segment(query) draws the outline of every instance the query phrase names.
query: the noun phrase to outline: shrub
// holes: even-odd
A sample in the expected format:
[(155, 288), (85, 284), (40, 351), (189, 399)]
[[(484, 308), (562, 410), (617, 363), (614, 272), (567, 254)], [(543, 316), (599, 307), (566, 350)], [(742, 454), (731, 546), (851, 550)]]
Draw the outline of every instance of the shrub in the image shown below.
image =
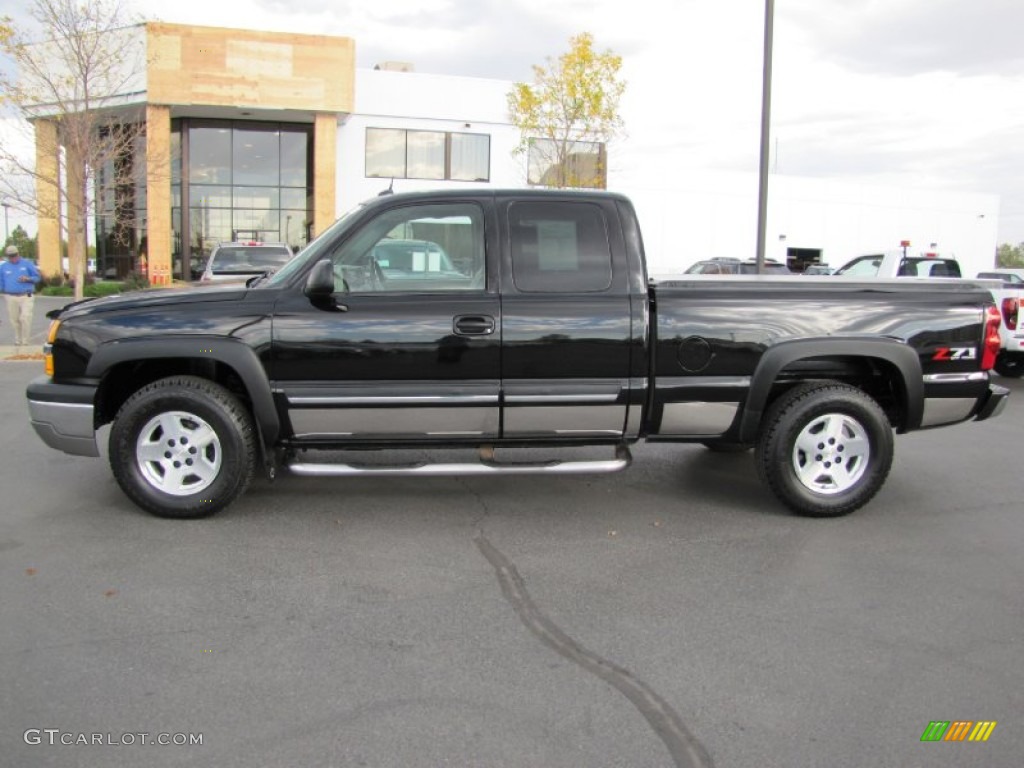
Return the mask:
[(133, 271), (127, 274), (123, 282), (123, 290), (127, 291), (144, 289), (150, 287), (148, 276), (138, 271)]
[[(83, 292), (85, 297), (102, 297), (117, 294), (126, 290), (124, 283), (116, 281), (96, 281), (85, 285)], [(38, 291), (40, 295), (49, 296), (65, 296), (70, 297), (74, 295), (73, 283), (69, 283), (45, 285)]]
[(126, 290), (125, 284), (117, 281), (98, 281), (90, 285), (91, 284), (87, 284), (84, 289), (84, 295), (88, 297), (99, 297), (112, 295), (120, 293)]

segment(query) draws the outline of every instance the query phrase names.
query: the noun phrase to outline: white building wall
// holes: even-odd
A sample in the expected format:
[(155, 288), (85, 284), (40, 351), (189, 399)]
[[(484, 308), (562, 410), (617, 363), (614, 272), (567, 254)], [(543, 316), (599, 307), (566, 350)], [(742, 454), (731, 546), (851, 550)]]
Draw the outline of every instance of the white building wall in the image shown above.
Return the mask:
[[(823, 262), (838, 267), (856, 255), (898, 249), (902, 240), (911, 240), (910, 252), (934, 251), (959, 259), (967, 276), (993, 265), (997, 241), (999, 196), (975, 193), (877, 186), (846, 179), (775, 176), (770, 177), (766, 256), (784, 261), (787, 247), (821, 250)], [(381, 70), (357, 70), (354, 113), (339, 126), (337, 185), (339, 214), (386, 189), (391, 180), (365, 177), (365, 134), (368, 127), (486, 133), (491, 136), (490, 183), (395, 179), (394, 191), (484, 186), (513, 188), (526, 186), (526, 164), (524, 156), (512, 156), (520, 135), (509, 122), (506, 97), (512, 82)], [(656, 166), (629, 162), (629, 156), (643, 156), (625, 141), (610, 147), (608, 188), (631, 197), (640, 218), (651, 273), (681, 272), (697, 260), (715, 257), (756, 257), (758, 179), (755, 173), (694, 171), (684, 166), (684, 158), (661, 155)]]

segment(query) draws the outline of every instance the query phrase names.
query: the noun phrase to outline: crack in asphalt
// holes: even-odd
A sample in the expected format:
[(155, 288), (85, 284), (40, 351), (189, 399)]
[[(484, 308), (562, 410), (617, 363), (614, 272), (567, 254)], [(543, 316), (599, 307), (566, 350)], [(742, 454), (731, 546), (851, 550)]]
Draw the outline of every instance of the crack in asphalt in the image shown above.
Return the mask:
[(621, 693), (633, 704), (666, 746), (677, 768), (711, 768), (713, 764), (711, 757), (702, 745), (686, 726), (677, 712), (656, 692), (626, 669), (603, 658), (583, 647), (563, 631), (534, 604), (526, 588), (525, 582), (513, 563), (479, 531), (473, 536), (477, 547), (494, 568), (503, 594), (525, 626), (543, 643), (564, 657), (608, 683)]

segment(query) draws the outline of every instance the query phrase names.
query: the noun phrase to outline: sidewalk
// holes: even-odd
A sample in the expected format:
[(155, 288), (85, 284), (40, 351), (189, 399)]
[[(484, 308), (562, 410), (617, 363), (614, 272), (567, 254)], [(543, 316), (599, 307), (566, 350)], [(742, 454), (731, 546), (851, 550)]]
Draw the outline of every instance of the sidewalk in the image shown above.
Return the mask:
[(71, 300), (67, 297), (54, 297), (38, 295), (36, 299), (28, 345), (18, 347), (14, 345), (15, 336), (3, 306), (4, 302), (0, 301), (0, 352), (0, 362), (17, 362), (30, 361), (35, 363), (42, 373), (42, 350), (45, 343), (50, 323), (46, 316), (49, 311), (61, 307)]
[(5, 362), (11, 361), (16, 362), (36, 362), (37, 364), (43, 360), (42, 344), (33, 344), (20, 347), (13, 345), (0, 345), (0, 361)]

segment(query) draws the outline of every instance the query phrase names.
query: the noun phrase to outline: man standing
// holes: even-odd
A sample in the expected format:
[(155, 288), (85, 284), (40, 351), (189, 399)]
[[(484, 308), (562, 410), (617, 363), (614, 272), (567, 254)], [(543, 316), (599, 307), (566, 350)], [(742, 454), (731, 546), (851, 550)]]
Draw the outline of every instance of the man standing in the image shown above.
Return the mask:
[(30, 261), (23, 261), (16, 246), (10, 244), (5, 251), (6, 262), (0, 263), (0, 284), (7, 306), (9, 319), (15, 335), (15, 342), (19, 347), (28, 344), (31, 331), (35, 285), (40, 281), (41, 276), (36, 266)]

